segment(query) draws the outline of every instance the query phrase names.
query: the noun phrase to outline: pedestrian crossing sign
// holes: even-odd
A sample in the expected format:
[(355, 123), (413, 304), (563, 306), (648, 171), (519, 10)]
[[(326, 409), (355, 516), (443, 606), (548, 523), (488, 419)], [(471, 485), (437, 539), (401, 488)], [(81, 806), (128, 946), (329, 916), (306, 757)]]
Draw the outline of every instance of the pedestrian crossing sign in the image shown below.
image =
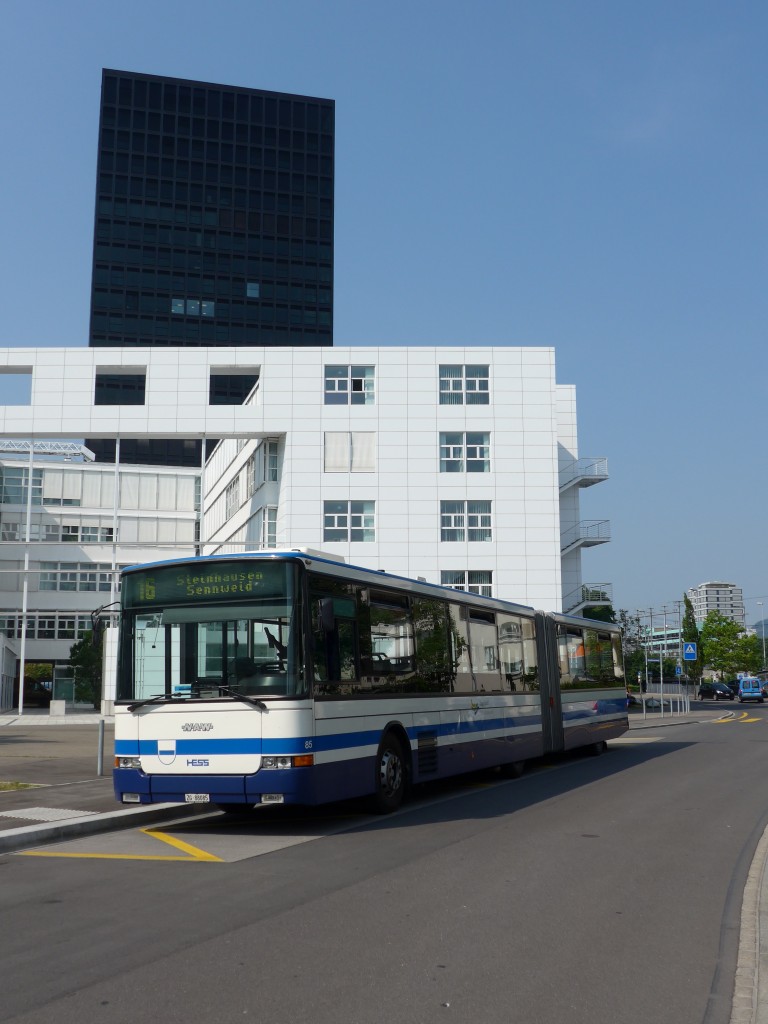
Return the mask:
[(684, 660), (694, 661), (697, 660), (697, 642), (685, 642), (683, 648), (683, 656)]

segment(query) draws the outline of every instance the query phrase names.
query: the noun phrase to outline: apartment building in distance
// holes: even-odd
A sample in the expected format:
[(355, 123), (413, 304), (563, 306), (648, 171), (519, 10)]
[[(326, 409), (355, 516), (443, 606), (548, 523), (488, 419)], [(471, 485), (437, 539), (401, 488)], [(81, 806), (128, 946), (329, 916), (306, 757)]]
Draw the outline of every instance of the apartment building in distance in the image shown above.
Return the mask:
[(700, 629), (710, 611), (716, 611), (728, 618), (738, 623), (745, 629), (746, 625), (743, 590), (732, 583), (714, 581), (703, 583), (687, 591), (692, 604), (697, 625)]

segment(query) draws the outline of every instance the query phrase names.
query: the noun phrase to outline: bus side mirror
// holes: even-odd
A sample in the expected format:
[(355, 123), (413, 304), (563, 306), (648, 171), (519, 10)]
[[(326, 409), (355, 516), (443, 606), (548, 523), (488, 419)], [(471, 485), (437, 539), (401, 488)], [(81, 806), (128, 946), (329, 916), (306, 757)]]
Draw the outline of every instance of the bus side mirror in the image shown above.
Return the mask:
[(102, 638), (105, 626), (104, 620), (98, 617), (94, 617), (92, 624), (91, 640), (93, 647), (99, 647), (102, 641)]

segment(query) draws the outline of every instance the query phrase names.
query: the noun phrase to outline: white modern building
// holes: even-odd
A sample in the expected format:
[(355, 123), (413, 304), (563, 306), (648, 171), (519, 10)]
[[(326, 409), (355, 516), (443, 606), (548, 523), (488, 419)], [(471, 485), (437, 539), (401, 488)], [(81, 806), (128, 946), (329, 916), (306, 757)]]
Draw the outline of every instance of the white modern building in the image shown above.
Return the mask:
[[(7, 442), (91, 437), (221, 439), (200, 471), (86, 463), (47, 463), (30, 448), (0, 458), (4, 489), (0, 503), (1, 627), (18, 642), (21, 630), (23, 577), (27, 577), (26, 612), (29, 659), (59, 657), (83, 627), (90, 609), (112, 598), (112, 569), (124, 564), (193, 553), (197, 538), (204, 553), (287, 547), (316, 547), (354, 563), (555, 610), (576, 611), (610, 599), (610, 585), (582, 583), (582, 549), (609, 540), (608, 522), (581, 519), (580, 491), (607, 478), (607, 460), (579, 457), (574, 387), (556, 382), (554, 349), (512, 347), (432, 348), (417, 347), (337, 348), (220, 348), (0, 349), (0, 396), (11, 379), (15, 405), (0, 405), (0, 434)], [(223, 374), (248, 376), (257, 381), (245, 401), (234, 406), (214, 403), (215, 380)], [(95, 405), (99, 377), (130, 377), (127, 405)]]
[(712, 581), (703, 583), (698, 586), (688, 590), (688, 596), (692, 602), (694, 615), (699, 629), (710, 611), (716, 611), (728, 618), (738, 623), (744, 628), (746, 626), (743, 590), (732, 583)]
[(92, 628), (91, 611), (117, 600), (116, 575), (125, 564), (194, 553), (199, 503), (199, 472), (182, 468), (122, 467), (90, 463), (88, 450), (72, 442), (10, 441), (0, 440), (0, 630), (17, 644), (24, 639), (25, 661), (66, 665), (72, 643)]

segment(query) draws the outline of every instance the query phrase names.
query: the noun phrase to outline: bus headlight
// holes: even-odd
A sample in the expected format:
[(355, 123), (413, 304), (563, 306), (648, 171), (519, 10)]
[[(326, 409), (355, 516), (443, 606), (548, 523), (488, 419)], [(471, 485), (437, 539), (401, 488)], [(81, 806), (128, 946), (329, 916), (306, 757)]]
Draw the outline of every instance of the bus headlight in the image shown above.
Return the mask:
[(120, 769), (141, 769), (141, 762), (139, 757), (127, 757), (115, 756), (114, 767)]
[(261, 767), (266, 770), (272, 770), (287, 769), (299, 767), (307, 767), (313, 765), (314, 761), (313, 755), (288, 756), (266, 756), (262, 758)]

